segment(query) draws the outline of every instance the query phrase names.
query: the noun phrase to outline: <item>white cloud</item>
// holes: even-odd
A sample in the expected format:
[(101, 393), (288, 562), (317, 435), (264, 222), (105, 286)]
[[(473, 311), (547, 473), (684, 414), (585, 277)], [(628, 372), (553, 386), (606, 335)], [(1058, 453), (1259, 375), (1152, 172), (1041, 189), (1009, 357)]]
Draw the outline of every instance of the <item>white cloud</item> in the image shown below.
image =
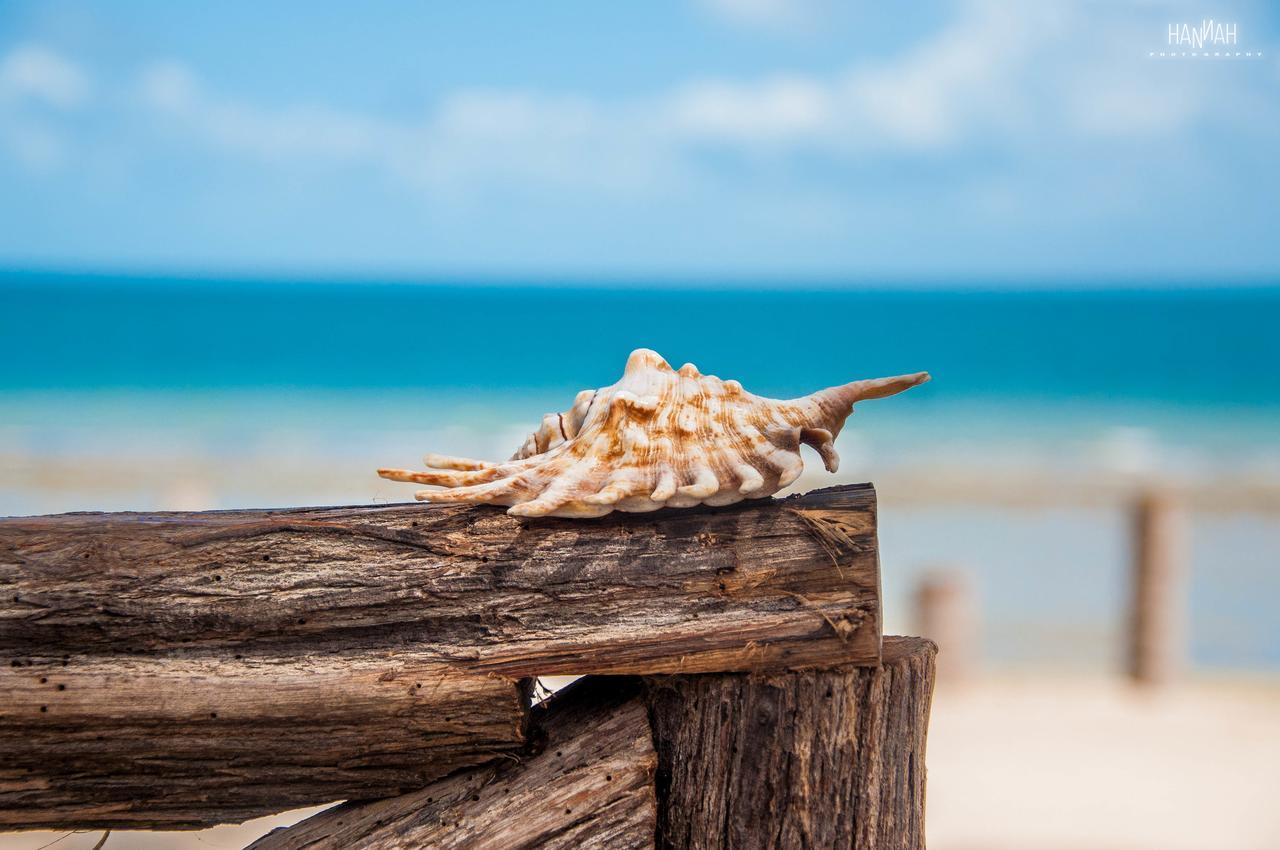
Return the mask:
[[(1228, 90), (1215, 89), (1208, 69), (1186, 64), (1147, 62), (1147, 51), (1165, 36), (1164, 24), (1153, 24), (1150, 10), (1094, 6), (1067, 2), (1015, 3), (969, 0), (949, 26), (893, 56), (857, 64), (832, 75), (792, 75), (751, 82), (710, 81), (674, 93), (678, 127), (696, 139), (748, 146), (767, 140), (861, 159), (879, 152), (944, 153), (972, 142), (998, 148), (1032, 150), (1044, 141), (1062, 138), (1080, 141), (1155, 138), (1199, 121), (1260, 119), (1257, 93), (1268, 85), (1260, 73), (1252, 89), (1247, 81)], [(1277, 111), (1272, 100), (1264, 109), (1274, 122)]]
[(52, 50), (36, 44), (16, 46), (0, 58), (0, 147), (26, 168), (34, 173), (46, 173), (56, 170), (68, 159), (70, 147), (69, 137), (57, 120), (59, 114), (81, 109), (89, 100), (91, 86), (87, 74), (74, 62)]
[(691, 84), (672, 92), (670, 116), (675, 133), (693, 139), (725, 141), (732, 143), (786, 142), (822, 134), (829, 129), (834, 106), (831, 88), (818, 79), (791, 75), (774, 77), (758, 83), (745, 85), (724, 81), (710, 81)]
[(0, 140), (16, 159), (33, 172), (47, 172), (55, 170), (65, 161), (67, 154), (67, 145), (62, 135), (51, 129), (46, 123), (36, 120), (24, 120), (20, 121), (0, 121)]
[(145, 69), (141, 76), (139, 90), (144, 101), (157, 109), (178, 112), (194, 107), (199, 97), (199, 85), (193, 73), (184, 64), (174, 61), (164, 61), (156, 63)]
[(789, 28), (811, 24), (819, 15), (819, 0), (702, 0), (702, 5), (715, 15), (734, 24), (762, 28), (774, 29), (780, 27)]
[(1029, 27), (1029, 16), (1045, 17), (1036, 11), (993, 6), (988, 3), (974, 3), (948, 28), (889, 61), (856, 67), (844, 77), (842, 90), (847, 130), (873, 146), (887, 145), (923, 149), (943, 147), (963, 141), (972, 129), (993, 129), (990, 125), (1020, 110), (1018, 85), (1026, 82), (1028, 56), (1049, 31)]
[(401, 167), (436, 186), (450, 186), (462, 183), (499, 184), (507, 181), (601, 191), (644, 194), (652, 189), (656, 171), (671, 163), (649, 105), (612, 105), (577, 96), (550, 95), (521, 91), (466, 90), (451, 94), (409, 134), (412, 144), (402, 152)]
[(191, 70), (173, 61), (150, 66), (142, 75), (137, 89), (143, 105), (194, 134), (213, 147), (276, 162), (320, 159), (379, 165), (395, 177), (446, 190), (468, 185), (509, 183), (551, 184), (599, 190), (643, 192), (653, 186), (654, 146), (644, 129), (644, 111), (611, 109), (587, 98), (501, 90), (458, 90), (443, 98), (435, 109), (416, 120), (398, 121), (319, 106), (296, 105), (281, 109), (267, 109), (208, 92)]
[(63, 109), (69, 109), (82, 105), (88, 96), (90, 89), (88, 77), (75, 63), (55, 52), (39, 45), (25, 45), (12, 49), (0, 63), (0, 99), (17, 100), (28, 99)]
[[(522, 185), (636, 195), (679, 193), (709, 177), (697, 154), (709, 149), (782, 159), (793, 153), (819, 153), (861, 163), (886, 154), (941, 158), (970, 144), (1032, 157), (1059, 143), (1158, 138), (1202, 120), (1239, 120), (1197, 67), (1145, 62), (1145, 48), (1164, 34), (1140, 11), (1056, 3), (1007, 4), (978, 0), (961, 5), (954, 20), (940, 31), (891, 56), (856, 63), (828, 74), (776, 73), (752, 80), (703, 78), (623, 101), (515, 89), (461, 90), (449, 94), (418, 118), (399, 119), (302, 103), (275, 109), (207, 89), (189, 68), (170, 61), (146, 69), (137, 92), (144, 107), (216, 149), (277, 162), (317, 159), (374, 165), (394, 177), (446, 192), (495, 185), (509, 191)], [(87, 84), (74, 65), (33, 47), (4, 64), (6, 84), (63, 104), (84, 98)], [(1249, 115), (1275, 122), (1274, 102), (1258, 98), (1270, 116)]]
[(206, 92), (192, 71), (180, 63), (169, 61), (152, 65), (142, 73), (139, 90), (143, 103), (160, 113), (183, 122), (215, 145), (267, 157), (288, 156), (366, 157), (383, 154), (380, 138), (394, 129), (375, 119), (321, 107), (293, 106), (280, 110), (266, 109)]

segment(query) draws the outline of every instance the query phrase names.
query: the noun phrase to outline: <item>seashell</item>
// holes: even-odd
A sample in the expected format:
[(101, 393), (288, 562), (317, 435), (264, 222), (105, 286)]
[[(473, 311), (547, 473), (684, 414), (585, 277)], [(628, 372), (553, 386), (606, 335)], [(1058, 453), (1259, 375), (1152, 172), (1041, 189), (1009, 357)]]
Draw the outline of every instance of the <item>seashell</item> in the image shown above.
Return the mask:
[(509, 506), (508, 514), (520, 516), (598, 517), (614, 510), (641, 512), (703, 504), (717, 506), (771, 495), (793, 483), (804, 469), (799, 447), (804, 443), (816, 449), (828, 471), (835, 472), (839, 462), (833, 443), (857, 401), (891, 396), (929, 380), (927, 372), (854, 382), (791, 400), (775, 400), (750, 394), (737, 381), (702, 375), (691, 363), (674, 371), (657, 352), (641, 348), (630, 355), (622, 378), (613, 386), (580, 392), (567, 412), (548, 414), (508, 462), (489, 462), (430, 454), (424, 459), (429, 471), (379, 469), (383, 478), (449, 488), (417, 492), (418, 500), (451, 503), (488, 503)]

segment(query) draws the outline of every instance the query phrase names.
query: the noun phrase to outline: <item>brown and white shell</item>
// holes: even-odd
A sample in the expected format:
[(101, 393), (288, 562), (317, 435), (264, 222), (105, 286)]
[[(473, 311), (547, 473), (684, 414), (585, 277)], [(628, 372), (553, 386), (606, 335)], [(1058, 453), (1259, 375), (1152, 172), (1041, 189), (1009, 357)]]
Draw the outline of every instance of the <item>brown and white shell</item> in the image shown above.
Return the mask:
[(799, 445), (806, 444), (817, 450), (827, 471), (835, 472), (839, 461), (833, 443), (857, 401), (893, 395), (930, 379), (927, 372), (854, 382), (791, 400), (774, 400), (750, 394), (736, 381), (703, 375), (690, 363), (674, 371), (657, 352), (641, 348), (630, 355), (622, 378), (613, 386), (580, 392), (568, 412), (548, 415), (510, 460), (496, 463), (430, 454), (424, 460), (430, 471), (379, 469), (383, 478), (451, 488), (417, 492), (418, 500), (454, 503), (488, 503), (510, 506), (508, 513), (519, 516), (595, 517), (617, 510), (635, 512), (706, 505), (727, 505), (744, 499), (768, 497), (794, 482), (804, 468)]

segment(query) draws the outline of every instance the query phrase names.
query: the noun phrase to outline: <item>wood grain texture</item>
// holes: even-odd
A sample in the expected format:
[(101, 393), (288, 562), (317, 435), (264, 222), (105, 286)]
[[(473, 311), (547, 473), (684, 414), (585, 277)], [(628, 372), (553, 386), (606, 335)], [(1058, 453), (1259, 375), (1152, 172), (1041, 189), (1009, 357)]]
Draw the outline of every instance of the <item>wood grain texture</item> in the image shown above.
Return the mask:
[(0, 745), (0, 823), (9, 828), (175, 828), (232, 822), (297, 806), (399, 793), (519, 745), (526, 713), (522, 681), (537, 674), (697, 672), (874, 663), (879, 655), (880, 621), (874, 490), (865, 485), (722, 508), (607, 517), (594, 521), (520, 520), (493, 509), (408, 506), (155, 514), (81, 514), (0, 520)]
[(339, 806), (258, 840), (249, 850), (397, 850), (401, 848), (643, 848), (726, 848), (924, 850), (925, 752), (936, 646), (919, 638), (887, 638), (883, 666), (765, 673), (647, 677), (642, 682), (634, 678), (596, 677), (580, 681), (535, 713), (531, 746), (519, 759), (470, 769), (398, 798)]
[(289, 657), (26, 657), (0, 671), (0, 828), (194, 828), (352, 797), (393, 795), (521, 746), (527, 700), (519, 681), (459, 673), (448, 666), (404, 652), (378, 658), (317, 654)]
[(236, 648), (250, 644), (282, 654), (325, 646), (374, 651), (408, 646), (462, 669), (518, 677), (545, 674), (690, 672), (762, 669), (878, 660), (880, 619), (874, 490), (868, 484), (824, 490), (786, 500), (760, 500), (720, 509), (672, 510), (650, 515), (612, 515), (594, 520), (518, 519), (490, 507), (397, 506), (154, 514), (77, 514), (0, 520), (0, 650), (9, 655)]
[(519, 757), (461, 772), (400, 798), (337, 806), (290, 828), (278, 829), (252, 844), (250, 850), (399, 850), (403, 848), (437, 848), (441, 850), (519, 850), (533, 847), (548, 850), (651, 850), (657, 821), (653, 779), (656, 763), (646, 710), (634, 679), (597, 678), (578, 682), (534, 712), (530, 748)]
[(919, 638), (885, 638), (883, 666), (786, 673), (655, 677), (647, 680), (651, 720), (659, 761), (657, 788), (659, 804), (658, 847), (691, 850), (767, 848), (889, 850), (924, 849), (925, 752), (936, 646)]

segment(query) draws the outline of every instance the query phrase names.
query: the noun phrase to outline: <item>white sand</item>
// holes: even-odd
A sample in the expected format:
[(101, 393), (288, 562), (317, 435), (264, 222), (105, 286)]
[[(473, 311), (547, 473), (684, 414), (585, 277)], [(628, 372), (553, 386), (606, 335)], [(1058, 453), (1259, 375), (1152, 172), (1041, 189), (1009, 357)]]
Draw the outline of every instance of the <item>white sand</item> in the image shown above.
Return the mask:
[(928, 842), (931, 850), (1222, 850), (1275, 850), (1280, 841), (1280, 683), (1201, 679), (1164, 693), (1146, 694), (1112, 678), (986, 679), (967, 687), (940, 687), (935, 697), (928, 752)]

